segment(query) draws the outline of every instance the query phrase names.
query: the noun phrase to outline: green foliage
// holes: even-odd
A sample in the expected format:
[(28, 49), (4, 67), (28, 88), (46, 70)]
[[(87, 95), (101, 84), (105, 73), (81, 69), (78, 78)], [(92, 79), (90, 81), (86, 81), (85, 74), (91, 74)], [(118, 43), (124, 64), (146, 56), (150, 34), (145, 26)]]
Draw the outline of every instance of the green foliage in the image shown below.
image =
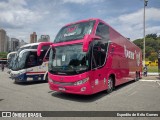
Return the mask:
[(148, 66), (148, 72), (158, 72), (158, 67), (156, 66)]
[(151, 38), (156, 39), (157, 38), (157, 34), (155, 33), (150, 34), (146, 35), (146, 38)]
[(7, 54), (9, 53), (5, 52), (0, 52), (0, 58), (7, 58)]
[(157, 54), (152, 54), (147, 58), (151, 61), (155, 61), (157, 58)]
[[(157, 34), (154, 33), (146, 35), (145, 42), (146, 48), (145, 46), (145, 51), (146, 59), (150, 60), (151, 61), (155, 61), (157, 58), (157, 54), (160, 49), (160, 35), (158, 38)], [(143, 51), (143, 41), (145, 40), (141, 39), (136, 39), (138, 40), (134, 40), (133, 43), (134, 43), (142, 49), (142, 53)]]
[(134, 43), (135, 44), (141, 48), (142, 50), (143, 48), (143, 39), (138, 39), (133, 41)]

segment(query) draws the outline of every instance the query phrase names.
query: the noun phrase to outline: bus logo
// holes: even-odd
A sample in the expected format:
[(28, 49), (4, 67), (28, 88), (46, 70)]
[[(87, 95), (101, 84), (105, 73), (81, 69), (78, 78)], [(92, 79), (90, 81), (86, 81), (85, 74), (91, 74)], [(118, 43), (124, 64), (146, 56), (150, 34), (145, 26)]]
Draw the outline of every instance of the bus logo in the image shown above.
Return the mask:
[(133, 59), (134, 61), (134, 52), (133, 52), (129, 50), (128, 51), (125, 45), (124, 46), (124, 53), (126, 58)]

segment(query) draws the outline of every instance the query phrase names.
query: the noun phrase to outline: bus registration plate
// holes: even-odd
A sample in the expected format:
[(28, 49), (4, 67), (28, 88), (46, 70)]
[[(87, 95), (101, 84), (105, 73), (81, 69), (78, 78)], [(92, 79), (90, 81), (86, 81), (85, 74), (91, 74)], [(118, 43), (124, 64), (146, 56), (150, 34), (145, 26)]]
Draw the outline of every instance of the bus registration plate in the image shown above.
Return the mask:
[(60, 92), (61, 91), (65, 91), (65, 88), (61, 87), (59, 87)]

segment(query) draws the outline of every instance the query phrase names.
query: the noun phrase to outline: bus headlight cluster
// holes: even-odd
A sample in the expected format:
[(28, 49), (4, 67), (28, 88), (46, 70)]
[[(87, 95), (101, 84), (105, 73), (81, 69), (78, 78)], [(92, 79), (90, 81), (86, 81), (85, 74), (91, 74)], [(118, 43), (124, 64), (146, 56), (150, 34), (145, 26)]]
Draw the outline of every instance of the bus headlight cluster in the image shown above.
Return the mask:
[(48, 81), (53, 83), (53, 80), (49, 77), (48, 76)]
[(80, 85), (86, 83), (89, 79), (89, 77), (88, 76), (87, 78), (80, 80), (74, 83), (74, 85)]

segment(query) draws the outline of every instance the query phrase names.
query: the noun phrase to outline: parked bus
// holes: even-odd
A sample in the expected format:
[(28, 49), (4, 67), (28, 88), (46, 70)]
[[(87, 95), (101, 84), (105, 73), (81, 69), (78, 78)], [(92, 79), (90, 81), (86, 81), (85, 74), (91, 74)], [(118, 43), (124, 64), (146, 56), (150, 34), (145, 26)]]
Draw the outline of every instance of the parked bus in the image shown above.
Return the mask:
[(27, 44), (22, 46), (17, 50), (19, 51), (16, 51), (8, 53), (7, 58), (7, 60), (9, 68), (9, 70), (12, 65), (12, 60), (15, 59), (13, 58), (19, 54), (19, 52), (20, 52), (25, 49), (37, 49), (37, 48), (39, 44), (40, 43), (30, 43), (32, 44)]
[(11, 52), (7, 54), (7, 69), (8, 67), (7, 73), (10, 74), (11, 72), (11, 68), (14, 60), (15, 54), (16, 56), (17, 51), (13, 51), (15, 52)]
[[(49, 86), (51, 90), (63, 92), (67, 93), (88, 95), (96, 93), (105, 90), (111, 93), (115, 86), (125, 83), (132, 80), (138, 80), (142, 75), (142, 54), (140, 48), (126, 38), (124, 37), (109, 25), (103, 21), (99, 19), (88, 19), (90, 20), (85, 20), (69, 24), (63, 27), (62, 28), (57, 35), (51, 48), (49, 59), (48, 78)], [(39, 52), (41, 48), (38, 48)]]
[(8, 53), (7, 58), (7, 65), (9, 69), (8, 72), (10, 75), (12, 65), (14, 60), (14, 57), (17, 56), (18, 56), (18, 55), (22, 50), (27, 49), (37, 49), (39, 43), (30, 43), (32, 44), (27, 44), (22, 46), (17, 50), (19, 51), (16, 51)]
[(9, 69), (10, 69), (12, 65), (12, 61), (14, 58), (17, 52), (15, 51), (16, 52), (11, 52), (7, 54), (7, 65)]
[[(45, 61), (43, 60), (44, 56), (48, 50), (48, 47), (49, 49), (51, 43), (49, 42), (45, 43), (41, 42), (39, 43), (32, 43), (24, 46), (20, 48), (17, 52), (16, 56), (14, 58), (13, 63), (11, 67), (11, 78), (17, 82), (37, 81), (42, 80), (47, 80), (47, 74), (48, 62), (47, 57), (48, 55), (49, 57), (49, 51), (48, 54), (46, 57), (46, 59)], [(40, 56), (37, 56), (37, 48), (39, 45), (43, 45)]]

